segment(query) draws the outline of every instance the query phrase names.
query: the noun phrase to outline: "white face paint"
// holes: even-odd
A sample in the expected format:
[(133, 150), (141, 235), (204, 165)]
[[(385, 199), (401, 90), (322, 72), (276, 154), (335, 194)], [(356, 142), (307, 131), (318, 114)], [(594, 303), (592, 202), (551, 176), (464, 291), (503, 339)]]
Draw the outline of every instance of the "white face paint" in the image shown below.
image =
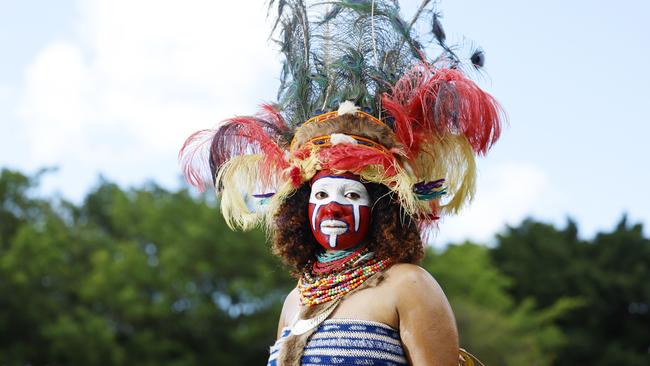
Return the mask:
[[(366, 187), (358, 181), (348, 178), (333, 176), (321, 177), (312, 184), (309, 204), (314, 206), (310, 211), (312, 229), (320, 243), (325, 240), (330, 248), (337, 248), (337, 238), (341, 235), (348, 234), (352, 230), (357, 233), (361, 225), (360, 207), (370, 207), (370, 198)], [(347, 245), (349, 241), (358, 241), (358, 236), (350, 236), (342, 245)]]
[(338, 235), (343, 234), (348, 231), (348, 225), (344, 221), (338, 220), (325, 220), (320, 223), (320, 229), (323, 234), (328, 235)]

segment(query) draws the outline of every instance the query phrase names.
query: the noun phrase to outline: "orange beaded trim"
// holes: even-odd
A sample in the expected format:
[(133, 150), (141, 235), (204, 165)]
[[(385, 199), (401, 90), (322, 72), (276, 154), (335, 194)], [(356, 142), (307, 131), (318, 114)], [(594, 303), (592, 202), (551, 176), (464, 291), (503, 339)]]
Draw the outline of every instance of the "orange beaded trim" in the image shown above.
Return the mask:
[[(321, 122), (336, 118), (340, 116), (337, 111), (329, 112), (315, 116), (304, 122), (303, 125), (315, 122)], [(370, 114), (359, 110), (355, 112), (356, 116), (361, 117), (359, 116), (364, 116), (374, 122), (385, 126), (385, 123)]]
[(340, 273), (334, 273), (318, 279), (312, 279), (307, 276), (303, 275), (299, 282), (299, 289), (301, 297), (301, 304), (309, 306), (318, 305), (341, 297), (353, 290), (365, 282), (371, 276), (387, 268), (391, 260), (384, 259), (382, 260), (372, 261), (360, 267), (353, 268), (347, 271)]
[[(384, 146), (374, 141), (364, 137), (355, 135), (346, 135), (355, 139), (359, 145), (365, 146), (376, 150), (383, 153), (390, 154), (390, 151)], [(330, 141), (332, 137), (329, 135), (323, 136), (315, 137), (307, 141), (303, 146), (311, 144), (320, 148), (331, 147), (332, 145)]]
[[(317, 123), (322, 122), (333, 119), (339, 117), (338, 111), (329, 112), (315, 116), (304, 122), (301, 126), (312, 123)], [(355, 115), (359, 117), (366, 117), (371, 121), (380, 125), (387, 126), (385, 123), (373, 116), (365, 112), (361, 111), (356, 111)], [(290, 145), (292, 151), (295, 147), (295, 136)], [(385, 147), (382, 146), (373, 142), (375, 144), (381, 146), (381, 148), (385, 150)], [(314, 140), (319, 138), (318, 136), (317, 138), (311, 139), (308, 143)], [(329, 136), (321, 136), (325, 137), (329, 138)], [(366, 140), (372, 142), (371, 140), (365, 139)]]

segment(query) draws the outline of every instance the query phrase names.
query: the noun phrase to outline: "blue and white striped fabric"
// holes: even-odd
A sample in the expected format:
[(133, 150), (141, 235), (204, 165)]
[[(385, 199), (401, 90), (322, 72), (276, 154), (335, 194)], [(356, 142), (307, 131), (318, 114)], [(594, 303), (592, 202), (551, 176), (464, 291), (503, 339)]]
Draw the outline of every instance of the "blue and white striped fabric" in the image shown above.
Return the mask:
[(267, 366), (277, 366), (277, 358), (279, 350), (281, 346), (284, 342), (287, 337), (290, 333), (290, 329), (289, 327), (285, 327), (282, 331), (280, 338), (277, 339), (275, 343), (270, 349), (270, 355), (269, 360), (267, 364)]
[[(305, 347), (301, 362), (302, 366), (311, 366), (334, 365), (341, 366), (356, 365), (391, 366), (408, 365), (401, 342), (398, 331), (382, 323), (362, 320), (342, 319), (329, 319), (322, 323), (309, 339)], [(284, 328), (281, 336), (271, 348), (271, 354), (267, 366), (277, 366), (277, 356), (279, 348), (289, 334), (289, 328)]]

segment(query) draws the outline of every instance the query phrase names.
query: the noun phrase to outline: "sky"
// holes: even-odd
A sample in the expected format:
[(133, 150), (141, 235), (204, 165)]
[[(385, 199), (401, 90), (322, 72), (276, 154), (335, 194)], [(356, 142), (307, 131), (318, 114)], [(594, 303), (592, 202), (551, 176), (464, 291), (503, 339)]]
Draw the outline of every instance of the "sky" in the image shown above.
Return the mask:
[[(267, 39), (270, 28), (264, 1), (228, 2), (209, 0), (58, 0), (0, 0), (0, 167), (33, 173), (46, 166), (59, 168), (42, 179), (42, 194), (56, 194), (77, 202), (98, 183), (100, 175), (125, 187), (138, 187), (152, 180), (171, 190), (180, 187), (181, 181), (176, 154), (187, 136), (197, 130), (214, 126), (224, 118), (255, 113), (259, 104), (275, 100), (281, 62), (274, 44)], [(448, 37), (453, 41), (469, 40), (486, 50), (486, 68), (475, 80), (501, 102), (509, 118), (501, 139), (486, 158), (480, 159), (478, 189), (474, 202), (457, 217), (444, 218), (434, 239), (436, 246), (467, 239), (490, 244), (495, 234), (530, 217), (563, 227), (569, 217), (576, 221), (584, 239), (613, 228), (625, 213), (629, 221), (644, 223), (646, 236), (650, 219), (649, 119), (646, 109), (650, 101), (650, 42), (649, 3), (645, 1), (498, 1), (440, 0), (439, 5)], [(406, 14), (413, 13), (416, 1), (401, 1)]]

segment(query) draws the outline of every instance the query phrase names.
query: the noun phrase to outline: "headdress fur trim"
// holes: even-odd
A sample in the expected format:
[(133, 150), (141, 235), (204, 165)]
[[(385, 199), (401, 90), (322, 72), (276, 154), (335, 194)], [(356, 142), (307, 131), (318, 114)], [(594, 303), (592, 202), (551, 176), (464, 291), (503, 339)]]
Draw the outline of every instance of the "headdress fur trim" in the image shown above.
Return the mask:
[(394, 132), (385, 124), (374, 123), (364, 116), (359, 117), (355, 114), (345, 114), (325, 121), (306, 124), (297, 129), (292, 144), (292, 148), (296, 149), (302, 146), (308, 141), (313, 138), (338, 133), (362, 136), (374, 141), (390, 149), (398, 146)]

